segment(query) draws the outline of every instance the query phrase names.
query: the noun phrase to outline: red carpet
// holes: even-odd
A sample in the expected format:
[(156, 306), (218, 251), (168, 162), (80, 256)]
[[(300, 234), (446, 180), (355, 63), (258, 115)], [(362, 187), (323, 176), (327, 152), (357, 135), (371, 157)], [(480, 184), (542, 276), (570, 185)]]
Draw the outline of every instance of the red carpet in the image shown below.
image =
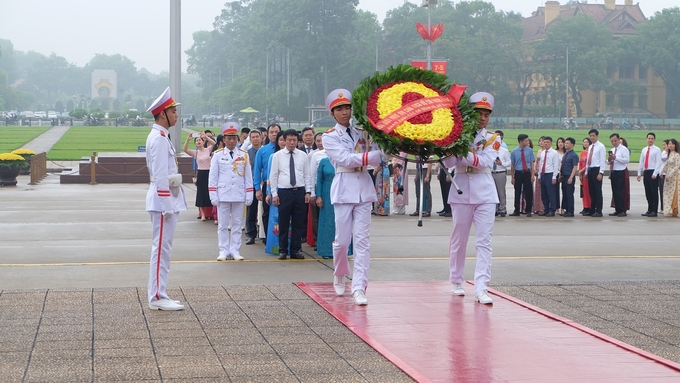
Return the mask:
[(465, 285), (467, 297), (455, 297), (450, 294), (451, 284), (444, 282), (371, 282), (367, 291), (369, 306), (355, 306), (348, 290), (344, 297), (336, 297), (331, 283), (297, 283), (302, 290), (365, 341), (418, 382), (472, 382), (476, 383), (499, 382), (680, 382), (680, 365), (631, 346), (492, 290), (493, 306), (484, 306), (474, 302), (472, 284)]

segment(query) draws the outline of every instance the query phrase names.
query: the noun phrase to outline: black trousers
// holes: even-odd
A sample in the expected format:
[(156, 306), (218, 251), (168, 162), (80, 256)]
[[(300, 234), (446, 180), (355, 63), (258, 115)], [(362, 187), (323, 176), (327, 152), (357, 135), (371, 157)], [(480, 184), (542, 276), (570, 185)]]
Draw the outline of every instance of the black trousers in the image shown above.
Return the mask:
[(266, 201), (266, 190), (267, 184), (265, 181), (261, 186), (261, 190), (263, 194), (263, 205), (262, 224), (264, 225), (264, 229), (265, 237), (266, 238), (268, 231), (269, 227), (268, 222), (269, 224), (269, 214), (270, 206)]
[(245, 224), (246, 232), (246, 237), (249, 238), (253, 238), (253, 239), (258, 237), (257, 223), (258, 205), (258, 201), (255, 199), (251, 205), (246, 207), (246, 220)]
[(620, 213), (626, 212), (625, 205), (625, 171), (612, 171), (610, 176), (612, 193), (614, 202), (615, 212)]
[(561, 180), (562, 200), (562, 208), (565, 209), (565, 213), (574, 214), (575, 207), (574, 206), (575, 179), (573, 179), (571, 184), (568, 183), (568, 178), (564, 178)]
[(519, 213), (520, 211), (522, 191), (523, 189), (525, 192), (525, 197), (527, 209), (529, 213), (533, 208), (533, 188), (531, 180), (531, 172), (529, 171), (524, 172), (524, 171), (515, 170), (514, 175), (514, 189), (515, 193), (514, 204), (514, 213)]
[(447, 169), (440, 167), (439, 172), (439, 179), (440, 187), (442, 195), (444, 207), (443, 208), (444, 213), (451, 213), (451, 207), (448, 203), (448, 197), (452, 183), (449, 179), (449, 181), (446, 180), (448, 173)]
[(278, 193), (280, 202), (278, 207), (279, 211), (279, 247), (281, 253), (285, 253), (289, 245), (288, 241), (289, 223), (292, 225), (290, 244), (290, 254), (295, 254), (300, 252), (301, 248), (301, 239), (304, 228), (303, 224), (304, 218), (307, 213), (307, 204), (305, 204), (305, 196), (306, 192), (304, 186), (290, 189), (279, 189)]
[(653, 168), (644, 171), (643, 178), (643, 182), (645, 190), (645, 195), (648, 203), (648, 207), (647, 212), (658, 212), (659, 195), (658, 191), (659, 187), (659, 180), (660, 176), (657, 176), (656, 179), (651, 179), (654, 172)]
[(588, 170), (587, 180), (588, 179), (589, 192), (591, 199), (591, 212), (596, 213), (602, 213), (603, 203), (602, 184), (602, 180), (598, 180), (597, 177), (599, 174), (600, 167), (590, 167)]

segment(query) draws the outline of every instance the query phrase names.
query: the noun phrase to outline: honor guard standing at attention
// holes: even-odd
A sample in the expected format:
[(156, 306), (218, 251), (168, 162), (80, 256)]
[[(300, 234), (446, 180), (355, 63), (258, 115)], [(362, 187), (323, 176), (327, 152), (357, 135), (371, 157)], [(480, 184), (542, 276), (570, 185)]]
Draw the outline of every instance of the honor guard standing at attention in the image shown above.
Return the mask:
[(450, 242), (450, 281), (453, 285), (452, 294), (460, 296), (466, 295), (462, 285), (467, 243), (473, 221), (476, 229), (476, 265), (474, 277), (475, 300), (485, 305), (494, 303), (487, 293), (490, 276), (492, 251), (491, 240), (494, 223), (496, 206), (499, 201), (491, 171), (501, 145), (501, 140), (497, 133), (489, 134), (486, 129), (494, 103), (494, 98), (490, 93), (480, 92), (473, 94), (470, 98), (480, 116), (479, 129), (476, 133), (471, 149), (465, 157), (451, 157), (443, 161), (446, 167), (455, 167), (454, 180), (463, 192), (460, 196), (454, 188), (450, 190), (448, 201), (452, 208), (453, 226)]
[(170, 140), (169, 128), (177, 122), (178, 118), (176, 110), (177, 103), (172, 99), (170, 89), (168, 87), (163, 94), (155, 100), (148, 110), (154, 117), (155, 122), (146, 140), (146, 159), (148, 170), (152, 180), (146, 198), (146, 209), (150, 215), (153, 228), (148, 289), (149, 308), (155, 310), (182, 310), (184, 306), (168, 297), (166, 290), (170, 265), (173, 238), (180, 211), (188, 210), (182, 186), (182, 176), (178, 171), (174, 148)]
[[(210, 167), (208, 187), (211, 203), (218, 208), (218, 238), (219, 252), (218, 261), (223, 261), (228, 259), (243, 260), (240, 251), (242, 240), (242, 227), (244, 204), (250, 206), (253, 200), (253, 179), (247, 151), (237, 148), (239, 129), (239, 124), (235, 122), (226, 122), (222, 127), (224, 148), (214, 152)], [(228, 229), (231, 216), (231, 230)]]
[(330, 161), (335, 168), (336, 173), (331, 185), (330, 201), (334, 206), (336, 229), (333, 245), (334, 278), (333, 283), (336, 294), (341, 297), (345, 292), (344, 278), (349, 275), (348, 250), (353, 234), (354, 266), (351, 291), (356, 305), (364, 305), (368, 303), (365, 294), (368, 281), (368, 273), (370, 257), (370, 239), (371, 206), (377, 199), (374, 184), (367, 170), (368, 165), (379, 166), (381, 161), (381, 154), (376, 145), (370, 144), (368, 134), (349, 125), (352, 113), (351, 102), (351, 93), (345, 89), (338, 89), (331, 92), (326, 99), (326, 107), (337, 122), (335, 126), (323, 134), (322, 142)]

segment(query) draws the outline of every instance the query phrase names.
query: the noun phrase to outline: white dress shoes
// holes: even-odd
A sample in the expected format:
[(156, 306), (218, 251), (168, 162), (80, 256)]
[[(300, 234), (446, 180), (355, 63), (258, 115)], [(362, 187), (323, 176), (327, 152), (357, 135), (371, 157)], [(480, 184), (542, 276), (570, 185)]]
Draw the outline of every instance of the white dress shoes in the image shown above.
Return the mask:
[(153, 310), (174, 311), (183, 310), (184, 306), (173, 301), (169, 299), (161, 299), (156, 301), (149, 303), (149, 309)]
[(454, 295), (459, 296), (463, 296), (465, 295), (465, 291), (462, 286), (462, 284), (453, 284), (452, 293)]
[(493, 300), (488, 295), (486, 290), (481, 290), (483, 291), (480, 291), (475, 294), (476, 300), (477, 301), (482, 304), (493, 304)]
[(220, 253), (220, 254), (217, 258), (218, 261), (225, 261), (227, 258), (227, 254), (224, 254)]
[(368, 304), (368, 301), (363, 291), (361, 290), (357, 290), (353, 293), (353, 297), (356, 305), (363, 306)]
[(239, 261), (244, 259), (244, 257), (243, 257), (238, 253), (236, 253), (232, 255), (233, 259)]
[(344, 277), (342, 277), (334, 276), (333, 282), (333, 286), (336, 294), (338, 296), (343, 296), (345, 292), (345, 288)]

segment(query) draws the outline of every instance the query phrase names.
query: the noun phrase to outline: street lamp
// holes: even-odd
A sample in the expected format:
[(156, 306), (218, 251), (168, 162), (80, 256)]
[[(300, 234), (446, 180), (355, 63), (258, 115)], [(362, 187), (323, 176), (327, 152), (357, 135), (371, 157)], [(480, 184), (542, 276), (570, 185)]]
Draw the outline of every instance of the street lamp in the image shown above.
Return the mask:
[[(431, 5), (436, 5), (438, 0), (422, 0), (422, 6), (427, 8), (428, 19), (427, 30), (428, 34), (431, 34)], [(432, 69), (431, 64), (431, 52), (432, 40), (427, 40), (426, 63), (426, 67), (427, 71)]]

